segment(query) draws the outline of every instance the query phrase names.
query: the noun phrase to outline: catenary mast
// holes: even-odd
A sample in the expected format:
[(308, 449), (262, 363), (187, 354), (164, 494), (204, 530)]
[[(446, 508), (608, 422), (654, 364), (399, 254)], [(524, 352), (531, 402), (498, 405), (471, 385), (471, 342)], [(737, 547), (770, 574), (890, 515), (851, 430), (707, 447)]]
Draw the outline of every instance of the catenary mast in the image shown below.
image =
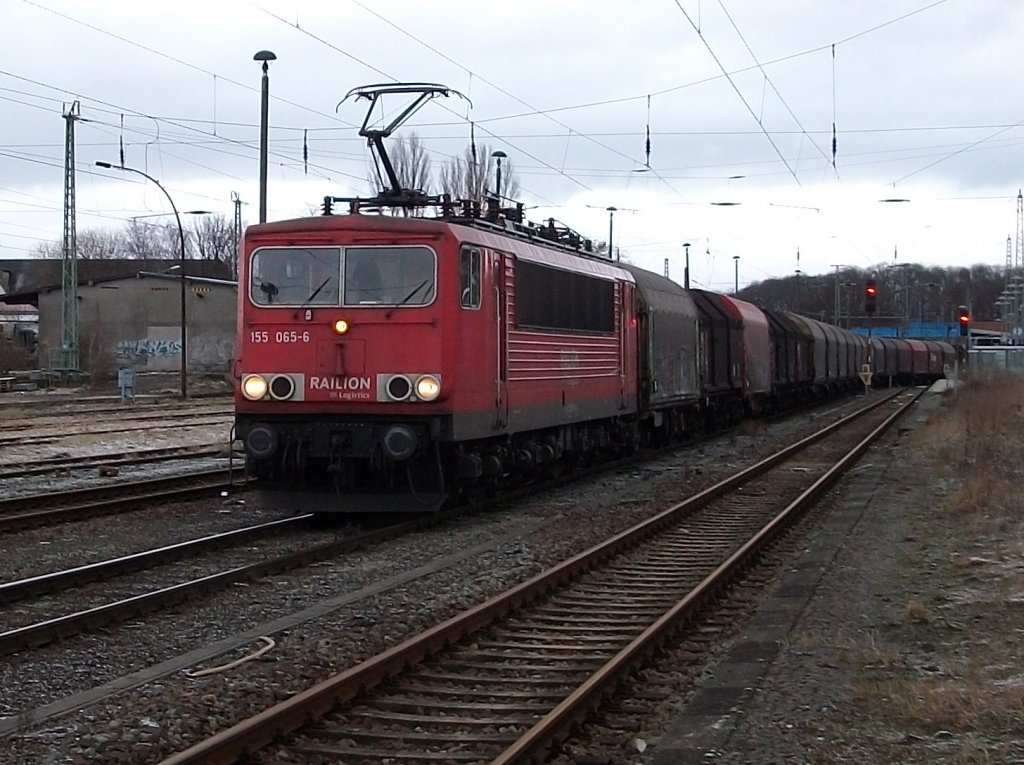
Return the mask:
[(77, 256), (75, 206), (75, 122), (79, 117), (79, 102), (75, 100), (63, 114), (66, 124), (64, 170), (64, 205), (62, 255), (62, 314), (59, 370), (66, 377), (76, 374), (79, 369), (79, 334), (77, 290)]

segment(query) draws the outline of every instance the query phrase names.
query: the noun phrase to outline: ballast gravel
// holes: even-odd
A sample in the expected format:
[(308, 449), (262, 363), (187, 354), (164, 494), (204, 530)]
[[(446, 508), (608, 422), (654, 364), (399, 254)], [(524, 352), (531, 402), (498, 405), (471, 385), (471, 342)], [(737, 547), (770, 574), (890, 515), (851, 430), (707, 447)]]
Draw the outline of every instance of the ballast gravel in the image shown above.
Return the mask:
[[(17, 725), (20, 730), (0, 746), (0, 763), (148, 763), (162, 759), (523, 580), (687, 496), (738, 468), (774, 452), (782, 442), (815, 429), (832, 414), (820, 414), (814, 421), (806, 415), (739, 434), (721, 436), (631, 467), (580, 481), (492, 511), (404, 537), (312, 567), (239, 586), (191, 604), (5, 659), (0, 671), (0, 724)], [(36, 709), (333, 598), (338, 599), (475, 547), (481, 549), (425, 576), (404, 581), (270, 636), (276, 644), (256, 661), (242, 663), (229, 670), (194, 679), (179, 670), (59, 717), (39, 721)], [(245, 504), (195, 503), (145, 515), (146, 528), (107, 517), (72, 525), (47, 546), (44, 530), (18, 535), (23, 542), (49, 547), (47, 564), (54, 569), (111, 556), (114, 550), (153, 546), (153, 538), (196, 537), (212, 529), (249, 524), (273, 515), (246, 494)], [(11, 571), (32, 569), (31, 551), (18, 551), (13, 561), (0, 561), (3, 580), (14, 578)], [(225, 664), (257, 649), (255, 641), (189, 669)], [(75, 538), (89, 540), (87, 555)]]

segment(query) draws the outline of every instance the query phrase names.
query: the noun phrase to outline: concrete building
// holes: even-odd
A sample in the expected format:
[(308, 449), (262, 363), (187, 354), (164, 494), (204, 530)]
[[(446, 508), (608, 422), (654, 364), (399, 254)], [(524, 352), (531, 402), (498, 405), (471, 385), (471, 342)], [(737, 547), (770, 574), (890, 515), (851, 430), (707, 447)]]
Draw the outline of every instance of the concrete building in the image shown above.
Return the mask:
[[(121, 260), (119, 274), (79, 281), (78, 287), (80, 368), (93, 380), (114, 379), (119, 368), (130, 368), (140, 372), (170, 372), (179, 370), (181, 360), (180, 277), (174, 271), (161, 273), (139, 269), (141, 262)], [(236, 282), (207, 275), (223, 264), (189, 260), (186, 280), (186, 308), (188, 339), (188, 371), (190, 376), (207, 374), (220, 375), (230, 373), (235, 353), (236, 329)], [(38, 309), (38, 337), (36, 366), (44, 369), (51, 366), (61, 346), (62, 291), (59, 283), (29, 286), (30, 282), (22, 281), (20, 292), (0, 296), (0, 303), (30, 304)]]
[[(117, 368), (131, 368), (137, 371), (175, 371), (180, 369), (181, 345), (180, 306), (180, 278), (176, 275), (139, 272), (134, 276), (95, 281), (78, 286), (80, 350), (81, 366), (95, 379), (115, 376)], [(236, 287), (233, 281), (187, 276), (186, 307), (189, 358), (187, 367), (190, 374), (229, 374), (234, 357), (236, 317)], [(61, 290), (41, 290), (38, 297), (39, 317), (39, 358), (44, 361), (61, 346)]]

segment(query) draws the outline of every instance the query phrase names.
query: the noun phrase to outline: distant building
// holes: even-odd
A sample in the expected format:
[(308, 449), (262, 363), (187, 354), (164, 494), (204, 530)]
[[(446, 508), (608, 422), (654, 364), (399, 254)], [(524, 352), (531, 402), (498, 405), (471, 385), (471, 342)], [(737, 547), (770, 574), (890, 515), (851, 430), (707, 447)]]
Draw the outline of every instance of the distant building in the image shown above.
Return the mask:
[(8, 305), (0, 302), (0, 341), (12, 343), (20, 347), (31, 349), (35, 347), (38, 330), (38, 312), (35, 306), (26, 304), (16, 304)]
[[(177, 371), (181, 360), (180, 277), (173, 269), (177, 262), (157, 261), (163, 272), (139, 270), (144, 261), (79, 261), (79, 274), (90, 274), (78, 284), (80, 368), (94, 379), (112, 379), (120, 367), (142, 371)], [(236, 327), (236, 283), (230, 279), (193, 273), (226, 272), (225, 265), (206, 261), (187, 261), (186, 308), (188, 334), (188, 374), (222, 374), (230, 372), (235, 353)], [(7, 304), (27, 305), (38, 311), (37, 367), (54, 367), (61, 344), (62, 300), (59, 261), (33, 261), (27, 267), (13, 272), (7, 267), (10, 261), (0, 261), (0, 275), (7, 269), (9, 282), (22, 287), (21, 291), (0, 295), (0, 308)], [(55, 276), (57, 281), (39, 285), (38, 281)], [(98, 269), (114, 272), (104, 277), (97, 276)], [(40, 267), (38, 263), (56, 264), (57, 269)], [(99, 263), (109, 264), (102, 269), (85, 266)]]

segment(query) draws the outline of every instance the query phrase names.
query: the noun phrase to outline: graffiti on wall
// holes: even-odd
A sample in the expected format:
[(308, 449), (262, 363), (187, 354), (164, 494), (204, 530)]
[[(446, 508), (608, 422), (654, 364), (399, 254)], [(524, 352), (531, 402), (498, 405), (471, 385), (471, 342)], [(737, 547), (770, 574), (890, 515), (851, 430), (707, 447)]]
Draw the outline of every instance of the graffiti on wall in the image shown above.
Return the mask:
[(217, 335), (210, 334), (199, 336), (194, 339), (190, 336), (189, 357), (190, 363), (197, 364), (212, 369), (222, 369), (227, 370), (234, 357), (235, 349), (235, 340), (233, 335)]
[(132, 361), (151, 358), (163, 358), (181, 356), (181, 340), (142, 339), (140, 340), (123, 340), (116, 343), (115, 350), (118, 358)]

